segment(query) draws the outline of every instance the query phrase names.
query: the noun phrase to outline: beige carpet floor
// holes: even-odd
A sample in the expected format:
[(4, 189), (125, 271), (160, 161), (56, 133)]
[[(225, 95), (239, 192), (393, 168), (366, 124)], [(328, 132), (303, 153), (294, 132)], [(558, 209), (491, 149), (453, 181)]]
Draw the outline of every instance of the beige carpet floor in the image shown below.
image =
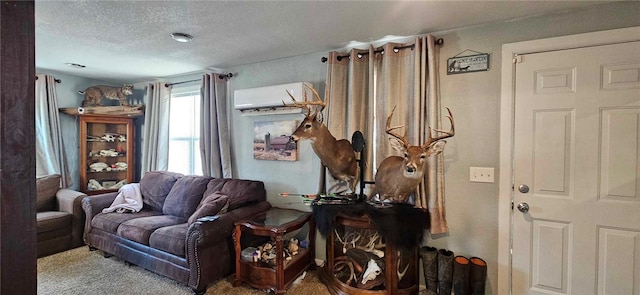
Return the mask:
[[(129, 266), (116, 257), (104, 258), (101, 251), (89, 251), (87, 247), (81, 247), (75, 249), (38, 259), (37, 264), (38, 294), (46, 295), (113, 294), (170, 294), (183, 295), (192, 294), (191, 289), (172, 280), (152, 273), (136, 266)], [(261, 295), (268, 294), (264, 291), (255, 289), (245, 284), (239, 287), (232, 287), (233, 275), (209, 286), (206, 295), (223, 294), (252, 295)], [(286, 294), (330, 295), (327, 289), (318, 279), (315, 271), (309, 271), (301, 282), (291, 287)]]

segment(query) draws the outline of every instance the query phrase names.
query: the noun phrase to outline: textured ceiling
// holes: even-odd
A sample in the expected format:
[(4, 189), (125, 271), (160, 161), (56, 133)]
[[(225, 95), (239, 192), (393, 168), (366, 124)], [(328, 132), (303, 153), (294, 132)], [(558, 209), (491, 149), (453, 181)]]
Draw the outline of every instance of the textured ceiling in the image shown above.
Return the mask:
[[(138, 82), (213, 69), (223, 69), (233, 66), (337, 49), (352, 45), (353, 41), (369, 43), (390, 36), (408, 36), (536, 15), (562, 12), (603, 3), (602, 1), (300, 1), (294, 2), (268, 1), (52, 1), (37, 0), (35, 4), (36, 16), (36, 68), (115, 82)], [(195, 36), (191, 43), (179, 43), (169, 38), (172, 32), (183, 32)], [(76, 69), (66, 66), (65, 62), (86, 65), (85, 69)]]

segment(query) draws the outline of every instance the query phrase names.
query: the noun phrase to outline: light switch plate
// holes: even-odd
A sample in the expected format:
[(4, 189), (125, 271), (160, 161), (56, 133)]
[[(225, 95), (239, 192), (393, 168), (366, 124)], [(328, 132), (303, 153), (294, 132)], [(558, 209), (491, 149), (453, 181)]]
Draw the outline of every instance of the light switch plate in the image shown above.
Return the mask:
[(471, 182), (475, 182), (494, 183), (494, 168), (492, 167), (470, 167), (470, 180)]

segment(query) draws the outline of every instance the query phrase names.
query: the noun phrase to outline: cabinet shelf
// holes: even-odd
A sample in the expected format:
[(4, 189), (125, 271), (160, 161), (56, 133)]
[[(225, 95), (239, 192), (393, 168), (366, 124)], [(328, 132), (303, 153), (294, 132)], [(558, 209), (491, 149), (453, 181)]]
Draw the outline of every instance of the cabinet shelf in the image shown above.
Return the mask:
[[(262, 269), (266, 271), (270, 270), (276, 272), (276, 265), (272, 265), (261, 261), (256, 262), (243, 260), (240, 262), (248, 268), (257, 269)], [(310, 250), (306, 248), (300, 248), (297, 255), (291, 257), (292, 259), (288, 261), (286, 260), (283, 261), (283, 269), (285, 270), (297, 264), (299, 260), (301, 260), (307, 256), (307, 254)], [(302, 262), (305, 263), (307, 262)]]

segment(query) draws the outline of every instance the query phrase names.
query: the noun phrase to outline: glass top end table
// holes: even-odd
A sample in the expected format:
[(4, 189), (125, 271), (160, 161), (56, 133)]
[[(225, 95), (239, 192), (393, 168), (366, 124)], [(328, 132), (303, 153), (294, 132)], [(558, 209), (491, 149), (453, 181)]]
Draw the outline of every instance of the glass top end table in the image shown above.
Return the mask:
[[(236, 272), (234, 286), (239, 286), (244, 282), (258, 289), (271, 289), (277, 294), (285, 293), (293, 281), (306, 270), (314, 267), (315, 251), (315, 221), (311, 212), (305, 212), (291, 209), (273, 208), (266, 212), (255, 215), (249, 219), (241, 221), (235, 223), (234, 243), (236, 255)], [(274, 266), (258, 261), (247, 261), (242, 259), (241, 254), (243, 247), (241, 243), (241, 237), (243, 233), (258, 236), (270, 237), (275, 242), (276, 254), (276, 262)], [(309, 225), (307, 249), (301, 248), (298, 254), (285, 263), (284, 252), (284, 235), (300, 229), (307, 224)]]

